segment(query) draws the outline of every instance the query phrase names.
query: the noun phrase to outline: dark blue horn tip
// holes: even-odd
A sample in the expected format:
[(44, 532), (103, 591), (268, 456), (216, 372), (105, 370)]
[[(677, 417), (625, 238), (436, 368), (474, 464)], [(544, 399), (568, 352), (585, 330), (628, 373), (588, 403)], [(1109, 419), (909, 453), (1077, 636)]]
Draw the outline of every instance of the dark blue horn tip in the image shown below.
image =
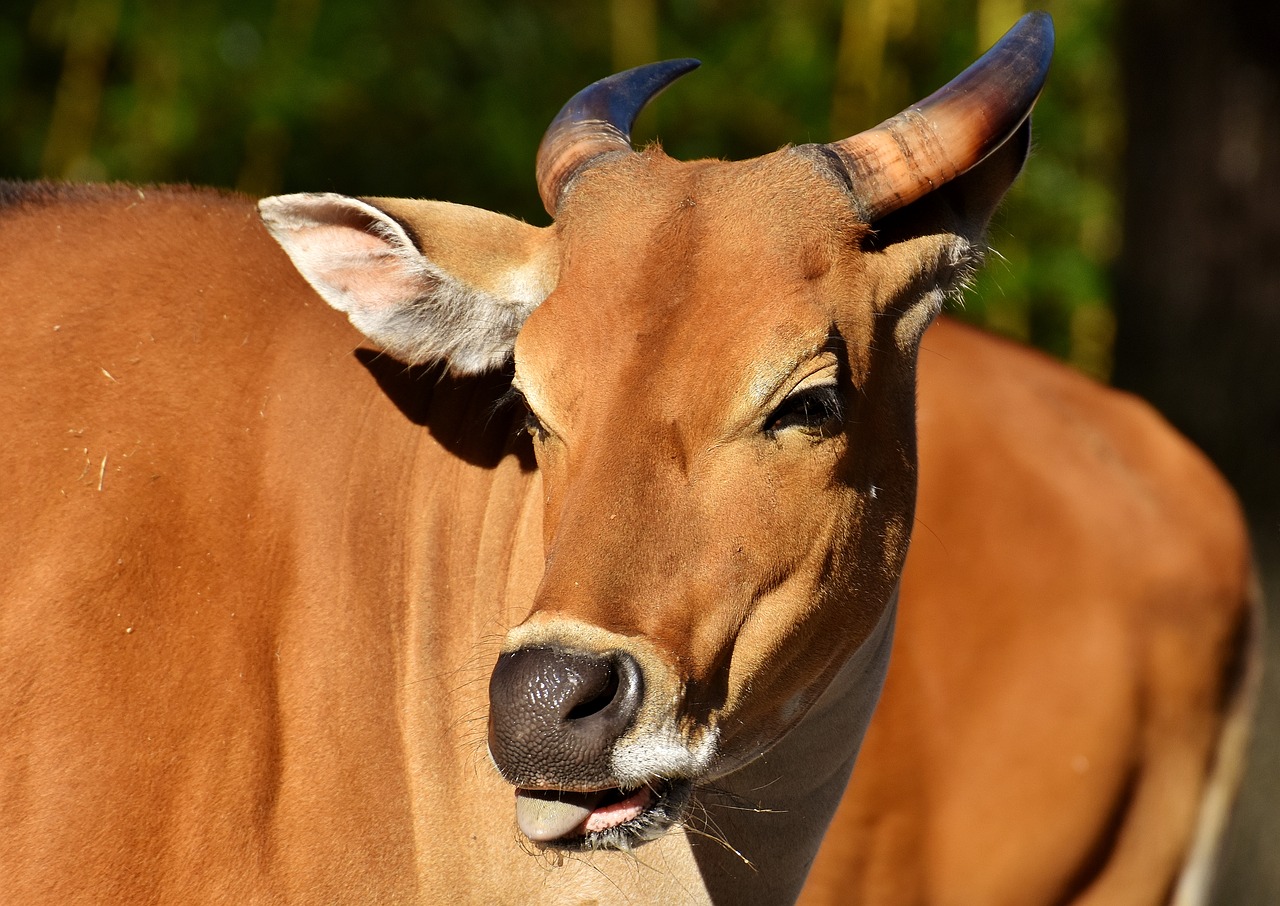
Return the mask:
[(664, 61), (640, 66), (606, 77), (585, 88), (567, 103), (556, 118), (557, 122), (591, 119), (609, 122), (629, 139), (635, 118), (649, 101), (675, 80), (702, 65), (698, 59), (684, 58)]

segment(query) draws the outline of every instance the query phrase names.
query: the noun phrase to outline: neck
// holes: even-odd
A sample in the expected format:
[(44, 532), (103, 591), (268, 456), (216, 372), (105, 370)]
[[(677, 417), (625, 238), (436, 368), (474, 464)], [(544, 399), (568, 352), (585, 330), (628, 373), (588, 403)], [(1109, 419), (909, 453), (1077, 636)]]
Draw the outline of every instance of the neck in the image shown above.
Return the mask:
[[(799, 893), (826, 830), (848, 782), (863, 737), (877, 703), (889, 663), (897, 600), (896, 589), (874, 629), (799, 724), (766, 754), (719, 784), (723, 794), (704, 794), (706, 837), (691, 832), (689, 841), (713, 902), (758, 903), (792, 902)], [(702, 822), (695, 816), (690, 822), (697, 830)]]

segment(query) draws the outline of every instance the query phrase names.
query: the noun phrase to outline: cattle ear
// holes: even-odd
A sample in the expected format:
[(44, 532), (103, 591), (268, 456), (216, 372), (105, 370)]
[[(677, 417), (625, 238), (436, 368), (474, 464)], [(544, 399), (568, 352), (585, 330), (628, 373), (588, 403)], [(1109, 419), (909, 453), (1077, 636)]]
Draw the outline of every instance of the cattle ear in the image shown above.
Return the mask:
[(898, 344), (906, 346), (917, 340), (940, 310), (945, 299), (960, 292), (985, 256), (987, 228), (994, 212), (1022, 169), (1030, 146), (1030, 122), (1029, 118), (998, 148), (970, 170), (914, 202), (881, 218), (873, 224), (872, 244), (903, 271), (901, 284), (906, 288), (897, 334)]
[(1005, 142), (978, 164), (937, 191), (938, 200), (948, 208), (960, 233), (973, 244), (980, 244), (985, 236), (989, 221), (1022, 169), (1030, 148), (1031, 122), (1028, 117)]
[(352, 323), (376, 345), (408, 364), (445, 360), (456, 373), (474, 373), (501, 366), (509, 356), (522, 323), (554, 286), (559, 267), (553, 232), (472, 207), (441, 202), (375, 198), (356, 199), (327, 192), (269, 197), (258, 202), (263, 221), (306, 280), (333, 307), (348, 314)]

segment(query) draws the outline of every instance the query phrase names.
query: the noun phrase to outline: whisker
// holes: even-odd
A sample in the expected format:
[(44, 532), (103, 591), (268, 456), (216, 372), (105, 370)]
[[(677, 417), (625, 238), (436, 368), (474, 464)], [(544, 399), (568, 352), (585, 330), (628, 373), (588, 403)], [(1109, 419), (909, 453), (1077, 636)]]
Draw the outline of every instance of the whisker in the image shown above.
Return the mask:
[(721, 837), (686, 824), (684, 827), (685, 832), (694, 834), (712, 841), (716, 843), (735, 856), (745, 865), (753, 871), (758, 873), (758, 869), (753, 862), (745, 856), (738, 850)]
[(770, 808), (753, 801), (744, 796), (725, 789), (712, 786), (702, 787), (700, 794), (701, 798), (721, 799), (728, 800), (728, 802), (721, 802), (715, 801), (701, 803), (706, 807), (712, 807), (730, 810), (744, 811), (765, 814), (784, 814), (787, 810)]

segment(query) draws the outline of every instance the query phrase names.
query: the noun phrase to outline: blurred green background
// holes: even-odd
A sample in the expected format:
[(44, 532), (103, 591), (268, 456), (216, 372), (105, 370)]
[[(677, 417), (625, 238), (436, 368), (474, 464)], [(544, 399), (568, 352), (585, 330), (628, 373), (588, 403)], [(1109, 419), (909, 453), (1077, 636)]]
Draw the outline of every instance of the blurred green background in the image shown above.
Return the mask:
[[(262, 194), (307, 190), (446, 198), (546, 222), (534, 189), (532, 161), (542, 132), (559, 107), (579, 88), (612, 71), (665, 57), (696, 56), (706, 65), (643, 116), (636, 129), (638, 143), (658, 135), (676, 157), (749, 157), (784, 145), (843, 137), (897, 112), (959, 72), (1025, 11), (1016, 0), (950, 3), (939, 0), (623, 0), (544, 3), (297, 0), (160, 3), (141, 0), (42, 0), (5, 5), (0, 24), (0, 172), (7, 176), (195, 182)], [(1019, 183), (992, 237), (1000, 253), (967, 303), (963, 315), (1042, 346), (1100, 377), (1108, 377), (1113, 330), (1107, 275), (1120, 241), (1116, 189), (1121, 118), (1110, 3), (1086, 0), (1057, 12), (1059, 43), (1051, 84), (1036, 115), (1036, 164)]]
[[(533, 156), (545, 126), (573, 92), (609, 72), (666, 57), (698, 56), (705, 64), (648, 109), (636, 126), (638, 144), (659, 136), (673, 156), (747, 158), (783, 145), (840, 138), (887, 118), (959, 72), (1026, 11), (1019, 0), (569, 0), (539, 3), (421, 0), (7, 0), (0, 8), (0, 177), (205, 183), (255, 194), (314, 191), (444, 198), (546, 222), (533, 182)], [(1142, 393), (1209, 452), (1236, 485), (1249, 512), (1273, 600), (1280, 563), (1280, 50), (1280, 4), (1222, 0), (1212, 9), (1188, 0), (1050, 0), (1059, 39), (1050, 80), (1035, 113), (1033, 157), (992, 227), (993, 258), (956, 314), (1044, 349), (1088, 373)], [(1269, 672), (1257, 741), (1215, 903), (1280, 904), (1280, 714), (1280, 670)], [(1280, 653), (1280, 635), (1272, 630), (1272, 663)]]

